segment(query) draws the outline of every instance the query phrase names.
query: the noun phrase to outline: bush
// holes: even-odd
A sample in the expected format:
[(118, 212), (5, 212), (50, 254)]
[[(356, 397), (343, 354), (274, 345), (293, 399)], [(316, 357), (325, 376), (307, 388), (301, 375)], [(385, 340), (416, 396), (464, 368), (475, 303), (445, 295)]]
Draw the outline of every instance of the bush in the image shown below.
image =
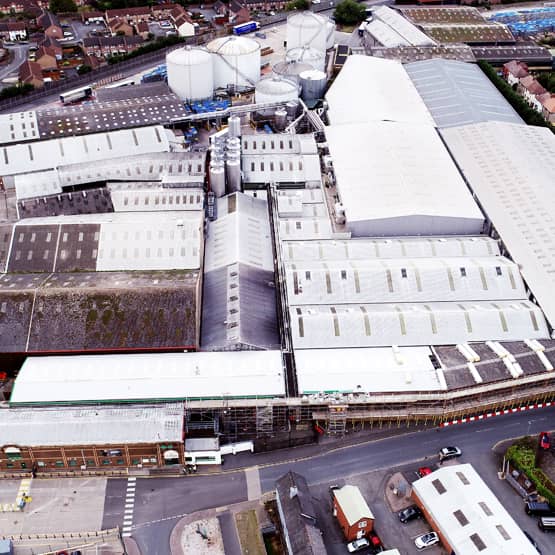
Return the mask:
[(546, 127), (550, 128), (553, 133), (555, 133), (555, 128), (545, 121), (543, 117), (526, 103), (526, 101), (516, 92), (512, 88), (505, 80), (501, 78), (490, 64), (484, 61), (479, 61), (478, 65), (494, 85), (528, 125), (533, 125)]
[(60, 13), (77, 12), (78, 9), (77, 6), (73, 0), (50, 0), (49, 7), (50, 11), (54, 13)]
[(147, 53), (153, 52), (185, 41), (185, 38), (174, 35), (166, 37), (159, 37), (155, 42), (144, 44), (146, 45), (140, 47), (136, 50), (127, 54), (110, 56), (107, 60), (109, 64), (115, 64), (141, 55)]
[(365, 19), (366, 15), (366, 5), (357, 3), (355, 0), (344, 0), (338, 4), (334, 12), (334, 18), (336, 23), (340, 25), (354, 25), (359, 23)]
[(286, 10), (289, 11), (298, 10), (300, 11), (309, 9), (310, 5), (308, 0), (292, 0), (286, 4)]

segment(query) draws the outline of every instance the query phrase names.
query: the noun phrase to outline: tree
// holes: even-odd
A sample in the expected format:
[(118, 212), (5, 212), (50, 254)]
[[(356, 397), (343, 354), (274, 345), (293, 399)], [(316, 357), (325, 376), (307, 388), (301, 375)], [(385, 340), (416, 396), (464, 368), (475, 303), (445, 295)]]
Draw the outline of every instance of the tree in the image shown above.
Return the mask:
[(355, 0), (342, 0), (336, 7), (334, 14), (335, 22), (340, 25), (354, 25), (364, 20), (366, 16), (366, 5), (357, 3)]
[(304, 10), (308, 10), (310, 6), (308, 0), (292, 0), (286, 4), (286, 10), (289, 11), (297, 10), (300, 11)]
[(89, 65), (83, 64), (78, 67), (77, 72), (80, 76), (81, 75), (88, 73), (92, 71), (92, 67)]
[(50, 0), (49, 9), (54, 13), (58, 13), (77, 12), (78, 10), (76, 3), (72, 0)]

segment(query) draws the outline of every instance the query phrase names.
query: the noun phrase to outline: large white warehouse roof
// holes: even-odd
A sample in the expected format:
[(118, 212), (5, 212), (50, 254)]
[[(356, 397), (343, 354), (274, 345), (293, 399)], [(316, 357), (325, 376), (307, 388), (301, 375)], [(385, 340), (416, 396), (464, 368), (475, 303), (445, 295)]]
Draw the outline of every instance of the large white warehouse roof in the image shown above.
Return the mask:
[(34, 111), (21, 112), (4, 114), (0, 114), (0, 144), (16, 143), (22, 141), (26, 141), (39, 138), (38, 124), (35, 110)]
[(348, 230), (356, 236), (481, 234), (484, 218), (436, 131), (432, 126), (389, 122), (373, 122), (373, 123), (334, 125), (326, 128), (326, 135), (333, 162), (340, 199), (344, 207)]
[(413, 492), (426, 514), (430, 514), (438, 530), (458, 555), (474, 555), (478, 553), (493, 555), (517, 554), (522, 555), (537, 555), (537, 551), (513, 519), (511, 515), (497, 498), (470, 464), (445, 466), (418, 480), (413, 483)]
[(287, 279), (288, 299), (291, 304), (324, 304), (370, 302), (412, 302), (495, 300), (526, 299), (527, 295), (516, 265), (503, 256), (479, 258), (452, 258), (379, 259), (330, 261), (290, 262), (285, 264)]
[(47, 140), (38, 142), (12, 145), (0, 148), (3, 152), (0, 158), (0, 175), (11, 175), (57, 168), (65, 165), (86, 162), (102, 161), (120, 156), (125, 153), (130, 156), (158, 152), (168, 152), (171, 148), (166, 130), (161, 126), (152, 126), (133, 129)]
[(489, 122), (442, 130), (443, 137), (488, 217), (494, 225), (511, 257), (519, 264), (523, 278), (542, 308), (552, 327), (555, 326), (555, 272), (554, 268), (555, 258), (555, 195), (553, 165), (555, 158), (555, 135), (545, 128), (496, 122)]
[(401, 63), (397, 61), (359, 55), (351, 55), (325, 96), (329, 106), (328, 115), (331, 125), (385, 120), (409, 123), (421, 123), (434, 124), (433, 119)]
[(372, 17), (381, 21), (387, 25), (390, 29), (405, 39), (406, 43), (413, 46), (424, 46), (435, 45), (436, 42), (396, 11), (389, 7), (382, 5), (372, 10)]
[(197, 353), (104, 355), (27, 358), (18, 376), (12, 393), (11, 404), (44, 404), (88, 402), (168, 400), (177, 399), (209, 399), (284, 396), (284, 384), (281, 351), (244, 351), (240, 352), (209, 352)]
[(469, 342), (496, 340), (509, 341), (525, 338), (547, 338), (549, 334), (541, 310), (530, 301), (520, 301), (417, 303), (391, 304), (314, 305), (290, 307), (291, 334), (296, 352), (300, 349), (386, 346), (397, 345), (445, 345)]

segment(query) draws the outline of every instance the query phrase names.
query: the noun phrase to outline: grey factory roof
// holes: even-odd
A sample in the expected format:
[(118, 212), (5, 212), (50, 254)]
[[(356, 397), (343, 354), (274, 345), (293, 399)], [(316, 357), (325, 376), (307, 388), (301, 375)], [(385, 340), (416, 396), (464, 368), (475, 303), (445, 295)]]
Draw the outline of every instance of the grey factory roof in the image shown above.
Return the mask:
[(44, 218), (29, 218), (15, 224), (7, 272), (42, 272), (150, 270), (200, 269), (202, 242), (202, 211), (192, 212), (139, 212), (100, 214), (85, 214)]
[(509, 341), (524, 338), (547, 338), (549, 334), (543, 315), (538, 306), (526, 300), (489, 302), (485, 301), (428, 303), (372, 304), (290, 306), (291, 332), (295, 349), (299, 349), (391, 346), (436, 345), (454, 344), (472, 341), (485, 341), (494, 340)]
[[(110, 191), (105, 188), (96, 188), (85, 191), (61, 193), (30, 199), (19, 199), (17, 202), (18, 215), (20, 219), (45, 217), (63, 215), (103, 213), (114, 211)], [(33, 174), (24, 174), (17, 177), (23, 177), (23, 175), (31, 176)]]
[(253, 155), (242, 155), (242, 161), (243, 183), (250, 184), (263, 184), (271, 182), (282, 183), (296, 183), (319, 182), (321, 178), (319, 155), (283, 154), (276, 152), (275, 154)]
[(204, 273), (201, 339), (201, 349), (206, 350), (269, 349), (279, 349), (280, 345), (276, 311), (276, 295), (273, 272), (244, 264), (234, 264)]
[(150, 154), (156, 152), (168, 152), (170, 148), (168, 133), (162, 126), (139, 127), (131, 130), (121, 130), (78, 137), (68, 137), (2, 147), (2, 156), (0, 156), (0, 175), (11, 175), (51, 169), (70, 164), (103, 161), (120, 156), (122, 152), (127, 152), (129, 156)]
[[(150, 153), (139, 155), (121, 156), (119, 152), (117, 157), (99, 161), (64, 165), (56, 170), (52, 170), (21, 174), (15, 176), (14, 181), (18, 199), (27, 199), (58, 194), (62, 192), (62, 187), (109, 181), (159, 181), (172, 187), (174, 181), (178, 181), (178, 185), (202, 186), (204, 179), (204, 172), (205, 152), (166, 152)], [(132, 131), (121, 131), (118, 133), (132, 133)]]
[(73, 407), (0, 409), (0, 445), (37, 446), (103, 445), (114, 445), (146, 443), (158, 443), (166, 441), (182, 442), (183, 414), (183, 403), (131, 406), (126, 407), (105, 405), (92, 408)]
[(278, 226), (279, 228), (279, 236), (281, 241), (296, 240), (309, 240), (330, 239), (334, 237), (334, 232), (331, 223), (330, 218), (328, 216), (319, 218), (304, 218), (300, 217), (286, 218), (280, 218)]
[(281, 350), (267, 351), (163, 353), (143, 354), (28, 357), (18, 375), (10, 401), (12, 405), (117, 402), (147, 402), (153, 399), (168, 400), (268, 397), (283, 396), (285, 388)]
[(483, 257), (499, 255), (499, 247), (496, 241), (486, 236), (469, 236), (455, 237), (415, 237), (384, 239), (341, 239), (318, 241), (288, 241), (282, 248), (282, 259), (288, 262), (346, 260), (355, 260), (403, 258), (437, 257), (441, 258), (452, 257)]
[(472, 50), (474, 55), (477, 60), (483, 60), (499, 65), (515, 59), (531, 64), (539, 64), (551, 67), (552, 61), (552, 57), (548, 49), (533, 43), (516, 43), (518, 44), (507, 46), (472, 46)]
[(392, 48), (377, 46), (366, 46), (367, 53), (372, 56), (386, 59), (397, 60), (403, 63), (415, 62), (421, 60), (437, 58), (458, 60), (464, 62), (476, 62), (475, 58), (471, 48), (467, 45), (463, 44), (448, 44), (446, 45), (422, 46), (401, 46)]
[(37, 121), (41, 138), (46, 139), (71, 136), (129, 128), (168, 123), (174, 118), (186, 116), (184, 105), (175, 95), (169, 93), (165, 95), (146, 98), (131, 98), (83, 104), (82, 105), (48, 109), (37, 111)]
[(0, 352), (62, 352), (103, 351), (141, 349), (195, 348), (198, 343), (198, 289), (199, 271), (175, 271), (168, 272), (81, 272), (46, 274), (6, 274), (0, 278)]
[(404, 66), (407, 72), (427, 106), (435, 121), (437, 127), (441, 128), (493, 120), (521, 124), (525, 123), (478, 66), (471, 64), (449, 60), (435, 59), (410, 63)]
[(138, 85), (130, 85), (115, 87), (102, 87), (95, 90), (96, 103), (132, 99), (147, 99), (146, 102), (153, 97), (168, 95), (172, 94), (168, 86), (165, 82), (154, 82), (152, 83), (142, 83)]
[(330, 125), (325, 131), (334, 169), (339, 196), (345, 212), (347, 229), (357, 236), (478, 234), (482, 232), (484, 218), (434, 127), (430, 125), (413, 125), (390, 121), (376, 121), (356, 124)]
[(411, 43), (396, 31), (384, 22), (378, 19), (374, 19), (371, 21), (364, 24), (364, 31), (370, 34), (376, 42), (385, 47), (390, 48), (402, 46), (410, 46)]
[(317, 148), (315, 140), (312, 134), (299, 134), (295, 135), (287, 134), (283, 134), (259, 135), (245, 135), (241, 138), (243, 155), (282, 154), (317, 154)]
[(352, 303), (457, 301), (526, 299), (527, 295), (517, 265), (504, 257), (470, 258), (463, 257), (451, 258), (375, 259), (286, 262), (285, 268), (289, 301), (292, 305), (307, 304), (333, 304)]
[(36, 140), (39, 136), (39, 132), (36, 115), (34, 111), (29, 111), (25, 112), (12, 113), (4, 114), (0, 114), (0, 144), (17, 143), (28, 140)]
[(13, 230), (13, 226), (9, 224), (0, 225), (0, 273), (4, 273), (6, 268), (9, 254), (9, 250), (11, 245)]
[(553, 232), (555, 228), (555, 190), (553, 186), (553, 161), (555, 157), (555, 135), (545, 128), (496, 122), (489, 122), (441, 130), (442, 135), (458, 165), (464, 173), (469, 185), (479, 199), (481, 206), (501, 237), (505, 247), (519, 267), (524, 279), (543, 310), (551, 325), (555, 326), (555, 298), (553, 294), (555, 283)]
[(199, 211), (203, 209), (204, 201), (204, 193), (202, 188), (176, 188), (162, 187), (161, 183), (151, 183), (149, 187), (142, 183), (126, 184), (113, 183), (108, 185), (109, 194), (115, 212), (131, 212), (140, 211), (144, 212), (157, 211)]
[(373, 19), (367, 27), (371, 27), (377, 23), (380, 23), (382, 28), (381, 34), (382, 38), (381, 43), (385, 46), (412, 45), (417, 46), (432, 45), (436, 43), (411, 22), (406, 19), (398, 12), (387, 6), (380, 6), (373, 9), (372, 13)]
[(209, 223), (206, 238), (204, 269), (205, 273), (237, 263), (244, 264), (270, 272), (274, 270), (268, 210), (267, 202), (241, 193), (235, 193), (218, 199), (216, 209), (217, 219)]

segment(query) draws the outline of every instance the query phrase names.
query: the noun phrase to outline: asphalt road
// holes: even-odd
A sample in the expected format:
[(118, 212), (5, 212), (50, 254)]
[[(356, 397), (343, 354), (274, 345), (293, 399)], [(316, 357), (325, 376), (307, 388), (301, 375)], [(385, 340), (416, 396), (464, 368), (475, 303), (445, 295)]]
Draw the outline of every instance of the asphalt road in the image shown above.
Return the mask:
[[(440, 429), (434, 428), (367, 442), (358, 445), (333, 449), (326, 453), (301, 460), (295, 460), (295, 450), (282, 450), (254, 458), (258, 466), (262, 492), (273, 490), (275, 480), (289, 470), (294, 470), (304, 475), (311, 486), (342, 481), (374, 471), (383, 470), (390, 471), (437, 462), (437, 452), (441, 446), (458, 445), (464, 453), (459, 461), (471, 463), (509, 511), (519, 498), (511, 488), (497, 477), (499, 462), (492, 449), (497, 442), (504, 440), (555, 428), (555, 407), (496, 417), (478, 422)], [(181, 478), (138, 479), (133, 525), (133, 535), (142, 551), (151, 555), (167, 555), (169, 551), (169, 534), (181, 516), (205, 509), (219, 507), (247, 500), (247, 487), (244, 470), (239, 469), (221, 474), (188, 476)], [(122, 523), (123, 517), (123, 498), (124, 480), (110, 480), (108, 484), (103, 529)], [(532, 532), (546, 553), (555, 553), (551, 535), (539, 535), (534, 521), (520, 510), (512, 514), (519, 524)]]
[(7, 49), (11, 51), (14, 55), (12, 60), (9, 64), (5, 66), (0, 69), (0, 81), (4, 79), (17, 70), (22, 63), (26, 60), (27, 56), (27, 52), (30, 45), (28, 44), (23, 45), (19, 44), (14, 46), (6, 46)]

